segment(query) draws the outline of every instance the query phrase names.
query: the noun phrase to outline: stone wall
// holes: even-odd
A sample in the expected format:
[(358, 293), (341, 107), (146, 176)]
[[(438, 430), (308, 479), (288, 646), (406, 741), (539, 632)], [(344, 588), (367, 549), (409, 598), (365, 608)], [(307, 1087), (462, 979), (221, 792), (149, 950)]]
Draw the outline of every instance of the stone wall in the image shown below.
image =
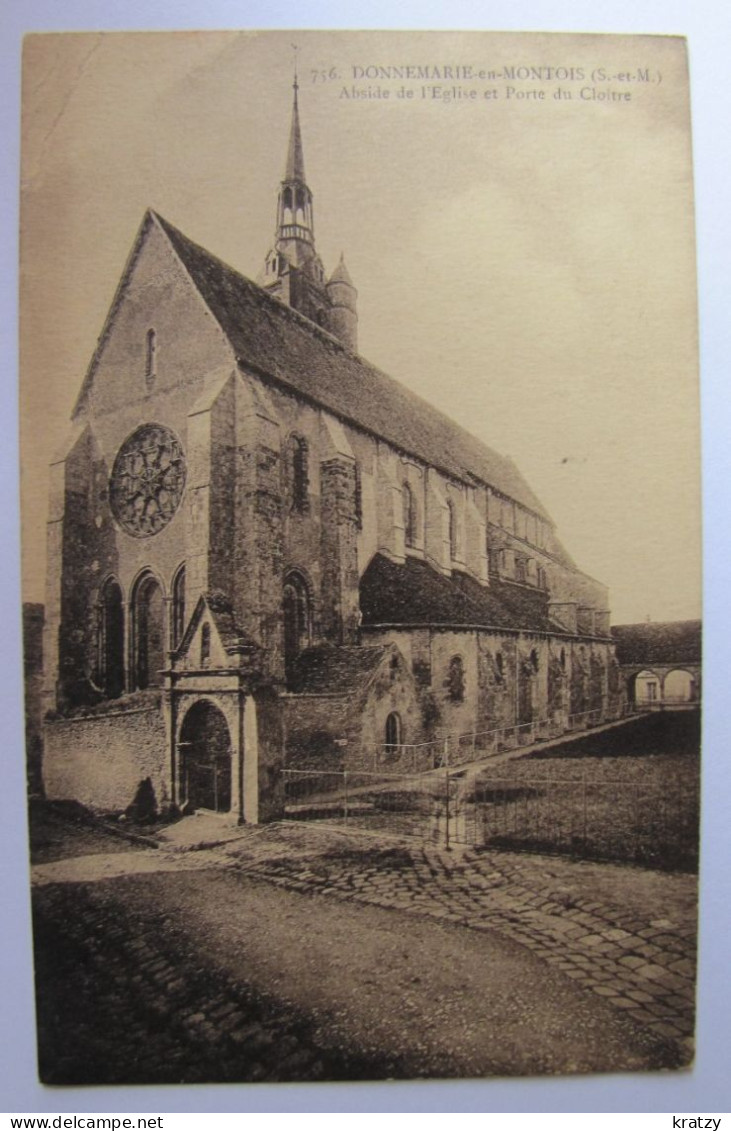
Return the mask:
[(141, 783), (148, 777), (151, 781), (157, 807), (164, 810), (170, 803), (169, 789), (170, 769), (168, 765), (165, 723), (159, 706), (151, 705), (126, 711), (112, 710), (101, 714), (46, 722), (45, 730), (44, 777), (46, 796), (52, 800), (75, 800), (95, 810), (120, 812), (132, 804)]

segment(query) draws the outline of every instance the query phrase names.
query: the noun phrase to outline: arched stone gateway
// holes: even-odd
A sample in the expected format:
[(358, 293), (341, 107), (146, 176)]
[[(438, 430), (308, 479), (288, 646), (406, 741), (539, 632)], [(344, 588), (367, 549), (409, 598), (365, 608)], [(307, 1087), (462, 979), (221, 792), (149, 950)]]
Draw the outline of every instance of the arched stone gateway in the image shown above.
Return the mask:
[(680, 704), (694, 702), (697, 697), (696, 679), (688, 670), (676, 668), (667, 673), (664, 680), (663, 689), (663, 698), (666, 703), (676, 703)]
[(630, 681), (630, 694), (631, 700), (635, 705), (640, 707), (650, 705), (660, 701), (661, 697), (661, 677), (653, 670), (646, 669), (637, 673)]
[(206, 809), (218, 812), (230, 812), (232, 803), (232, 747), (228, 724), (222, 712), (210, 700), (200, 700), (190, 708), (183, 721), (179, 745), (181, 779), (180, 783), (181, 805), (191, 810)]

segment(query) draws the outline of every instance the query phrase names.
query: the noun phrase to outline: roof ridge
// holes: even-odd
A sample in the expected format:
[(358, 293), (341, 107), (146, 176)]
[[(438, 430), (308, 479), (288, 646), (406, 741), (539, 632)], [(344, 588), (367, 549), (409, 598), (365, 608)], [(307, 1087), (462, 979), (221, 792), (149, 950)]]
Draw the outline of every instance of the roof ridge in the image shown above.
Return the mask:
[[(476, 481), (496, 489), (550, 523), (550, 518), (512, 460), (479, 439), (443, 411), (362, 356), (349, 351), (344, 344), (310, 320), (271, 295), (252, 280), (192, 240), (158, 213), (152, 213), (172, 244), (192, 280), (236, 352), (239, 361), (302, 395), (335, 415), (460, 482)], [(279, 327), (256, 326), (257, 338), (244, 316), (247, 301), (280, 320), (285, 317), (296, 330), (343, 361), (337, 372), (329, 372), (321, 357), (307, 357), (306, 340), (288, 342)]]

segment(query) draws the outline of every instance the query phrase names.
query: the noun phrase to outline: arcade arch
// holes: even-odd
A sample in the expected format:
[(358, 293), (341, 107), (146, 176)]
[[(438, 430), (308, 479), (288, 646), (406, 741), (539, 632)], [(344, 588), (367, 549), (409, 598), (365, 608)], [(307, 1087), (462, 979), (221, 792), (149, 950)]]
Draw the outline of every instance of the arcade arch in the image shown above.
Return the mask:
[(696, 695), (696, 681), (692, 674), (684, 669), (673, 669), (666, 674), (663, 686), (663, 700), (667, 703), (682, 703), (695, 701)]

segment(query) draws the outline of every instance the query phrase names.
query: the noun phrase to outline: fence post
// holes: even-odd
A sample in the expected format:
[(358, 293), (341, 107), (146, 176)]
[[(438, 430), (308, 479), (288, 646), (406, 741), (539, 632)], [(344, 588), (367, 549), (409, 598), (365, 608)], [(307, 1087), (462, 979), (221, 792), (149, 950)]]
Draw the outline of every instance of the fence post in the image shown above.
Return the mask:
[(582, 799), (583, 821), (583, 842), (584, 850), (586, 853), (587, 841), (587, 792), (586, 771), (586, 767), (583, 767), (582, 774)]
[(344, 786), (344, 822), (347, 826), (348, 818), (348, 772), (347, 770), (343, 772)]
[(444, 744), (443, 766), (449, 767), (449, 737), (445, 735)]
[(446, 792), (445, 801), (445, 848), (448, 852), (450, 849), (450, 835), (449, 831), (450, 819), (450, 775), (448, 767), (445, 773)]

